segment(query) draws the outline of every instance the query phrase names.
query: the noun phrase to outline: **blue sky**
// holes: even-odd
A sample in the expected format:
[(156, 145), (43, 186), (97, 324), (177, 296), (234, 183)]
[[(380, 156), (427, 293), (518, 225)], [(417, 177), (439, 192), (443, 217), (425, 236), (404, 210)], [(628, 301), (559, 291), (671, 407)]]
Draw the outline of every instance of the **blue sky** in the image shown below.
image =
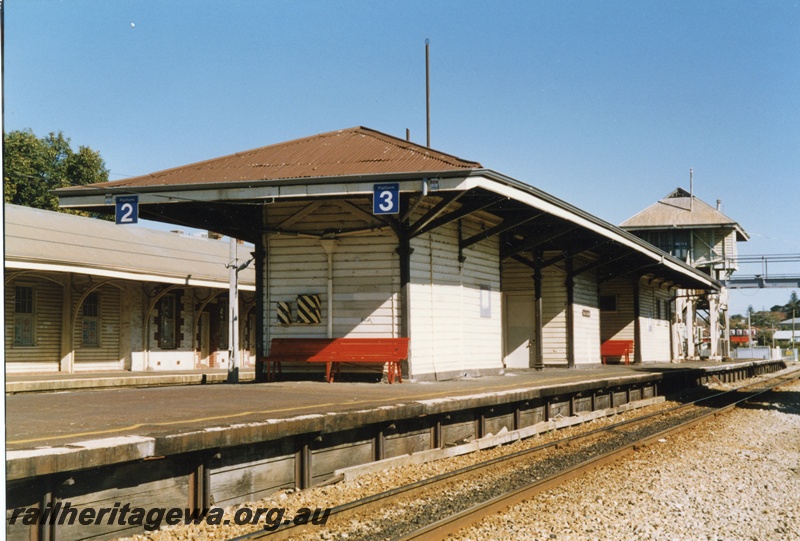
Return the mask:
[[(800, 4), (790, 1), (546, 1), (241, 1), (9, 0), (4, 3), (4, 130), (31, 129), (39, 136), (59, 129), (77, 145), (88, 145), (102, 154), (114, 180), (313, 134), (362, 125), (404, 138), (407, 127), (414, 141), (425, 144), (425, 38), (431, 41), (431, 145), (539, 187), (612, 223), (620, 223), (678, 187), (688, 188), (689, 168), (694, 170), (695, 195), (711, 204), (722, 198), (724, 212), (740, 223), (752, 238), (739, 247), (743, 254), (800, 253)], [(735, 291), (730, 302), (733, 313), (785, 303), (791, 290)], [(797, 264), (769, 271), (800, 274)]]

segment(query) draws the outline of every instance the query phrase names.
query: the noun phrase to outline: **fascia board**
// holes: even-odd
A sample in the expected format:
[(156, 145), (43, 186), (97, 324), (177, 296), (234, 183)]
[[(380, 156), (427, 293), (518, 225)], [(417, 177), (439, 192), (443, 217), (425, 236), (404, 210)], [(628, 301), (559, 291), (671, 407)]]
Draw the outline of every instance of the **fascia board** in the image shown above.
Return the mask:
[[(155, 282), (198, 287), (204, 287), (218, 289), (226, 289), (230, 286), (228, 281), (215, 281), (192, 278), (191, 275), (183, 276), (172, 276), (155, 274), (120, 271), (76, 265), (72, 265), (23, 261), (5, 260), (6, 269), (31, 270), (54, 272), (68, 272), (135, 281)], [(239, 290), (255, 291), (255, 285), (239, 283)]]
[(443, 171), (331, 177), (227, 182), (181, 185), (92, 187), (91, 185), (78, 188), (64, 188), (53, 191), (59, 198), (60, 205), (67, 208), (86, 206), (96, 207), (105, 205), (106, 195), (139, 195), (140, 204), (195, 202), (209, 201), (207, 202), (264, 199), (284, 197), (318, 195), (316, 196), (337, 195), (371, 194), (376, 183), (399, 182), (401, 191), (406, 192), (421, 192), (421, 180), (426, 179), (438, 179), (440, 183), (440, 190), (451, 189), (452, 179), (464, 179), (469, 173), (468, 169), (455, 171)]

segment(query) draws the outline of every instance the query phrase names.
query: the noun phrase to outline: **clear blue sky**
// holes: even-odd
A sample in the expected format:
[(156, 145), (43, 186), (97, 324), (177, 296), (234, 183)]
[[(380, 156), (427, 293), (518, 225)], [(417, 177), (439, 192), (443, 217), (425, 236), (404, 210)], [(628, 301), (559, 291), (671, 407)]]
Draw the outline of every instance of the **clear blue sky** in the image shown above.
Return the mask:
[[(39, 137), (59, 129), (77, 145), (88, 145), (101, 153), (115, 180), (321, 132), (362, 125), (404, 138), (407, 127), (414, 141), (425, 144), (425, 38), (431, 41), (431, 146), (537, 186), (614, 224), (620, 223), (678, 187), (688, 188), (689, 169), (694, 168), (695, 194), (712, 205), (722, 198), (725, 213), (740, 223), (752, 238), (739, 247), (744, 254), (800, 253), (800, 5), (791, 1), (415, 1), (243, 1), (7, 0), (5, 7), (4, 90), (4, 130), (31, 128)], [(791, 290), (733, 292), (733, 313), (785, 303)], [(797, 264), (769, 271), (800, 274)]]

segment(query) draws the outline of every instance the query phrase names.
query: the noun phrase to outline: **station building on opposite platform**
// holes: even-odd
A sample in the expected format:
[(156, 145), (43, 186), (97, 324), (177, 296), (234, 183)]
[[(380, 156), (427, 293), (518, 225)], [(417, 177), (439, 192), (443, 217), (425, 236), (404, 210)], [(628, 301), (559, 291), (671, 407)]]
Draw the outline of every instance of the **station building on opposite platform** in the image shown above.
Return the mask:
[[(69, 373), (108, 371), (169, 371), (197, 369), (230, 368), (228, 308), (230, 242), (222, 240), (186, 236), (180, 233), (117, 225), (112, 222), (69, 214), (4, 204), (5, 231), (4, 238), (5, 369), (8, 374)], [(241, 337), (241, 357), (244, 368), (255, 363), (254, 273), (250, 268), (240, 273), (240, 316), (237, 330)], [(253, 248), (238, 242), (235, 247), (244, 259)]]

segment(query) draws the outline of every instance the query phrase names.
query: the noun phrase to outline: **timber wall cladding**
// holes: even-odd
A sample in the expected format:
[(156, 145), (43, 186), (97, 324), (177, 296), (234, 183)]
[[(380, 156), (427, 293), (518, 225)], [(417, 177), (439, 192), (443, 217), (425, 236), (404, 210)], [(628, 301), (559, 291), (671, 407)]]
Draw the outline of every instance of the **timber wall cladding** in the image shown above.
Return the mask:
[(74, 319), (73, 336), (73, 342), (75, 354), (75, 370), (81, 370), (122, 369), (120, 361), (120, 321), (121, 305), (120, 301), (121, 291), (115, 287), (106, 285), (95, 290), (99, 304), (99, 308), (97, 320), (97, 329), (99, 340), (98, 345), (88, 345), (83, 342), (83, 306), (76, 306), (83, 293), (73, 294), (72, 314), (78, 314)]
[[(502, 318), (499, 269), (499, 245), (496, 237), (480, 241), (463, 251), (464, 263), (458, 261), (458, 224), (454, 222), (412, 239), (410, 299), (411, 308), (410, 333), (414, 374), (458, 372), (464, 370), (494, 369), (502, 367)], [(479, 233), (484, 227), (483, 221), (463, 219), (461, 226), (463, 239)]]
[(533, 269), (513, 259), (508, 259), (502, 263), (502, 292), (526, 292), (534, 295), (534, 290)]
[(648, 285), (643, 280), (640, 284), (639, 302), (640, 306), (640, 326), (642, 338), (642, 362), (655, 361), (667, 361), (671, 360), (670, 343), (670, 322), (668, 316), (668, 307), (671, 297), (669, 291)]
[[(58, 371), (60, 358), (62, 322), (63, 287), (51, 281), (35, 277), (25, 277), (13, 280), (5, 286), (5, 348), (6, 368), (9, 372)], [(15, 292), (16, 286), (32, 287), (34, 295), (34, 346), (14, 346), (15, 304)]]
[[(568, 299), (566, 281), (567, 275), (565, 270), (558, 263), (542, 270), (542, 320), (543, 362), (547, 365), (567, 365), (568, 359), (568, 348), (567, 315)], [(558, 252), (545, 252), (544, 259), (556, 256)]]
[[(601, 362), (600, 349), (600, 316), (596, 274), (592, 272), (585, 272), (574, 278), (573, 293), (573, 323), (575, 347), (574, 351), (576, 364), (587, 363), (597, 363)], [(590, 263), (594, 259), (584, 258), (578, 258), (573, 265), (577, 267)]]
[[(334, 336), (368, 337), (373, 336), (396, 337), (398, 332), (399, 261), (395, 251), (397, 243), (392, 235), (377, 235), (340, 238), (333, 256), (333, 284)], [(328, 310), (327, 283), (327, 255), (317, 239), (278, 238), (270, 240), (268, 285), (270, 290), (270, 337), (325, 337), (327, 332)], [(298, 324), (295, 302), (298, 294), (319, 294), (322, 319), (319, 324)], [(290, 302), (294, 324), (284, 326), (277, 321), (276, 302)]]
[(334, 308), (334, 336), (370, 337), (399, 337), (399, 289), (400, 285), (399, 258), (396, 252), (396, 240), (391, 234), (350, 237), (341, 239), (333, 256), (334, 270), (333, 274)]
[(616, 298), (616, 311), (601, 311), (601, 341), (612, 340), (634, 340), (634, 323), (633, 288), (630, 280), (620, 278), (602, 284), (600, 288), (600, 296), (612, 296)]

